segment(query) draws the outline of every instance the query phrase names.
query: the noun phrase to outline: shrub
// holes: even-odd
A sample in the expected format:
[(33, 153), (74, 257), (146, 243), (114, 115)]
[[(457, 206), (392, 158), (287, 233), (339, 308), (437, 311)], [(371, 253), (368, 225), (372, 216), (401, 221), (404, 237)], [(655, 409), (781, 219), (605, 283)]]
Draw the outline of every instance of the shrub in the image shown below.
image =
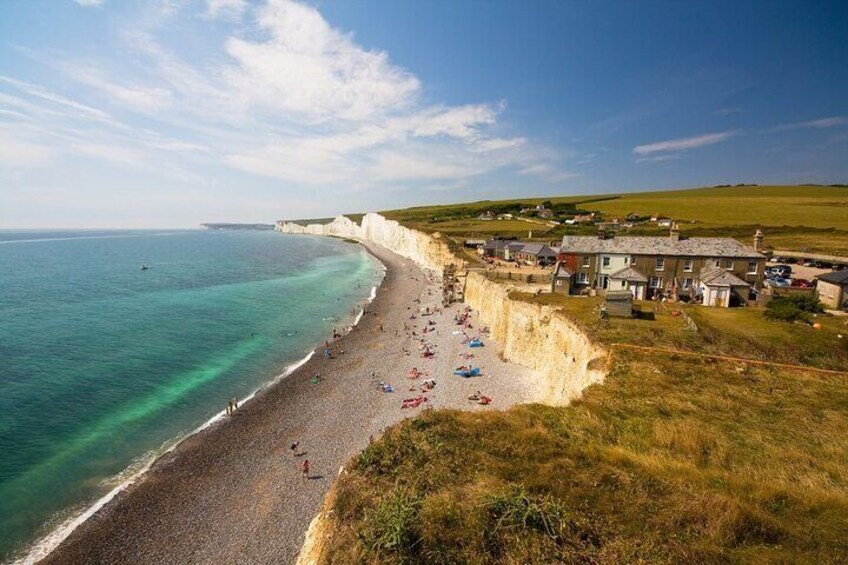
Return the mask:
[(792, 295), (776, 297), (768, 303), (764, 314), (767, 318), (776, 320), (789, 321), (801, 320), (810, 321), (810, 313), (818, 313), (823, 312), (823, 305), (813, 296), (805, 294)]

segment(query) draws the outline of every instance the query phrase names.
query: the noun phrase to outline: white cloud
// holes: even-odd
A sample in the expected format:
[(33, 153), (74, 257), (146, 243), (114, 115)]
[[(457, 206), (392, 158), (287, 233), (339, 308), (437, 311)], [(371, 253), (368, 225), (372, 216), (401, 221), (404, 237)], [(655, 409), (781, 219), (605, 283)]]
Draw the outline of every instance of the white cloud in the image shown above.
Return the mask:
[(351, 37), (332, 28), (315, 8), (286, 0), (270, 0), (259, 12), (257, 25), (270, 36), (266, 42), (233, 37), (227, 41), (226, 51), (239, 64), (225, 71), (232, 92), (244, 105), (291, 115), (296, 118), (317, 121), (333, 119), (360, 121), (387, 114), (410, 105), (421, 88), (418, 79), (403, 69), (392, 64), (385, 52), (365, 50), (355, 43)]
[(219, 18), (233, 20), (238, 20), (247, 9), (248, 5), (247, 0), (207, 0), (206, 5), (207, 5), (205, 17), (212, 19)]
[(101, 6), (105, 0), (74, 0), (74, 2), (83, 7), (94, 7)]
[(805, 128), (810, 128), (821, 129), (845, 125), (848, 125), (848, 117), (837, 116), (835, 117), (829, 117), (808, 121), (798, 123), (781, 125), (774, 129), (778, 131)]
[[(204, 4), (164, 2), (147, 6), (148, 14), (120, 32), (121, 48), (84, 61), (62, 53), (21, 48), (20, 52), (35, 62), (61, 71), (51, 90), (4, 76), (0, 82), (22, 93), (20, 97), (0, 93), (0, 110), (23, 122), (24, 117), (38, 127), (38, 140), (17, 136), (22, 155), (29, 144), (57, 148), (68, 158), (97, 159), (114, 166), (203, 185), (218, 175), (250, 173), (243, 184), (273, 181), (276, 190), (300, 194), (304, 187), (325, 194), (372, 190), (382, 191), (464, 189), (472, 179), (502, 168), (523, 169), (546, 182), (556, 182), (577, 176), (558, 167), (558, 157), (524, 137), (504, 134), (498, 123), (507, 106), (504, 102), (449, 105), (424, 103), (425, 88), (414, 74), (394, 63), (386, 52), (361, 46), (352, 35), (332, 27), (314, 7), (286, 0), (270, 0), (258, 6), (246, 2), (208, 0)], [(222, 35), (195, 61), (169, 50), (166, 35), (189, 25), (201, 25)], [(187, 23), (177, 18), (195, 16)], [(208, 19), (224, 20), (212, 26)], [(35, 148), (30, 161), (38, 160)], [(56, 93), (74, 92), (73, 97)]]
[(737, 131), (728, 131), (724, 132), (701, 135), (687, 138), (680, 138), (643, 145), (636, 146), (632, 152), (638, 155), (648, 155), (653, 153), (662, 152), (684, 151), (714, 144), (719, 143), (735, 135)]

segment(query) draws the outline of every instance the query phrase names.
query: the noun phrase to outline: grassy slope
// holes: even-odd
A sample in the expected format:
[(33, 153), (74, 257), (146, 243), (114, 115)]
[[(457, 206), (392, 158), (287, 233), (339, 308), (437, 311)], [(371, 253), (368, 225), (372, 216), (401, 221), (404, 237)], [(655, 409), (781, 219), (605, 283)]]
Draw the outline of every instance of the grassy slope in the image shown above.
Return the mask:
[[(748, 240), (756, 227), (765, 228), (768, 244), (776, 247), (848, 255), (848, 188), (807, 186), (748, 186), (744, 187), (704, 188), (687, 190), (557, 198), (548, 198), (554, 203), (574, 203), (580, 208), (600, 211), (610, 216), (622, 217), (631, 212), (643, 215), (657, 213), (693, 223), (684, 223), (681, 229), (692, 235), (730, 235)], [(388, 216), (412, 227), (430, 232), (435, 231), (461, 236), (487, 235), (495, 233), (526, 236), (529, 229), (533, 229), (535, 236), (547, 239), (559, 237), (567, 232), (579, 233), (580, 229), (562, 227), (551, 229), (514, 220), (482, 222), (460, 216), (478, 214), (495, 206), (518, 203), (532, 205), (543, 202), (543, 197), (503, 201), (486, 201), (455, 205), (419, 207), (383, 212)]]
[[(335, 563), (548, 563), (552, 562), (843, 563), (848, 559), (848, 378), (689, 357), (616, 350), (606, 383), (588, 389), (583, 399), (565, 408), (528, 406), (488, 413), (430, 412), (394, 427), (364, 452), (337, 486), (327, 561)], [(693, 336), (679, 318), (660, 310), (656, 320), (597, 320), (593, 300), (544, 298), (604, 343), (623, 342), (699, 350), (846, 368), (848, 361), (848, 330), (839, 320), (824, 317), (822, 329), (765, 320), (757, 310), (687, 309), (700, 326), (700, 336)], [(541, 300), (530, 295), (512, 295), (518, 299)]]

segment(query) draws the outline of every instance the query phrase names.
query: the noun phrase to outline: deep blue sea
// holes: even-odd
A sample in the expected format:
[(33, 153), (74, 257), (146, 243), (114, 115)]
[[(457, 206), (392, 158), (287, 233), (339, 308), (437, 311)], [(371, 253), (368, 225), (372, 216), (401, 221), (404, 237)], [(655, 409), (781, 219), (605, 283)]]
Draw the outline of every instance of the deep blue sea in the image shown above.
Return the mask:
[(22, 232), (0, 231), (0, 530), (0, 562), (8, 560), (97, 501), (181, 437), (192, 432), (224, 409), (230, 397), (245, 397), (303, 358), (337, 326), (353, 321), (352, 309), (363, 305), (383, 275), (382, 267), (358, 245), (328, 238), (281, 235), (273, 232), (139, 231), (84, 231)]

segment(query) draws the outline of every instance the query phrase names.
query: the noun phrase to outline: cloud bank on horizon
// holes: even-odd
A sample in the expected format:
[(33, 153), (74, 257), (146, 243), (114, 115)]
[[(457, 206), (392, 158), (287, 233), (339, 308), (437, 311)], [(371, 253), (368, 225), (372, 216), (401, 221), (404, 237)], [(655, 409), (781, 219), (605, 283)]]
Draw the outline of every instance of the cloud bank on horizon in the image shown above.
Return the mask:
[[(474, 96), (456, 95), (437, 79), (434, 87), (380, 46), (366, 46), (353, 31), (334, 24), (315, 5), (289, 0), (157, 0), (133, 9), (103, 0), (66, 0), (73, 26), (99, 35), (98, 41), (45, 42), (20, 32), (3, 49), (17, 61), (0, 67), (0, 175), (6, 188), (0, 190), (0, 227), (193, 225), (203, 220), (267, 220), (383, 208), (450, 199), (604, 191), (634, 187), (627, 171), (640, 183), (652, 177), (646, 170), (733, 142), (759, 143), (765, 135), (798, 135), (813, 131), (836, 132), (800, 148), (826, 146), (845, 155), (847, 117), (810, 111), (801, 120), (741, 125), (738, 120), (751, 113), (742, 106), (714, 107), (704, 114), (726, 129), (710, 132), (706, 118), (701, 124), (679, 124), (678, 135), (660, 136), (676, 129), (667, 125), (619, 134), (632, 121), (644, 122), (659, 111), (652, 100), (579, 128), (579, 119), (565, 113), (532, 111), (519, 98), (497, 96), (484, 89)], [(6, 6), (4, 20), (38, 18)], [(568, 131), (564, 139), (544, 123), (559, 119)], [(820, 172), (825, 175), (846, 175), (845, 166)], [(688, 184), (710, 178), (699, 171)], [(395, 44), (406, 49), (416, 39)], [(413, 46), (426, 53), (428, 43)], [(537, 73), (549, 72), (540, 61)], [(669, 182), (680, 182), (680, 171)]]

